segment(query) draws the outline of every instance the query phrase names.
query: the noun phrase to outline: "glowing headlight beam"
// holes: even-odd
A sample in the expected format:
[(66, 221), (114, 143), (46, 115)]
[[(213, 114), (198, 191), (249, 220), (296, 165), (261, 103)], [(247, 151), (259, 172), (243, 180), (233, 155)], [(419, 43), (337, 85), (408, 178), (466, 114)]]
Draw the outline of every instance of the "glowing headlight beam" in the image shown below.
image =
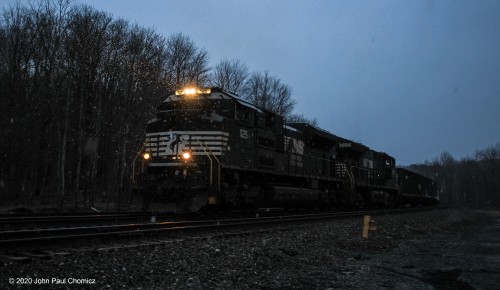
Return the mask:
[(180, 90), (176, 90), (175, 93), (175, 95), (182, 95), (193, 96), (199, 94), (209, 94), (211, 93), (211, 89), (209, 88), (202, 88), (188, 87)]
[(184, 90), (184, 94), (191, 95), (197, 94), (196, 93), (196, 89), (194, 88), (187, 88)]
[(184, 160), (189, 160), (191, 158), (191, 154), (189, 152), (186, 152), (182, 153), (182, 156)]

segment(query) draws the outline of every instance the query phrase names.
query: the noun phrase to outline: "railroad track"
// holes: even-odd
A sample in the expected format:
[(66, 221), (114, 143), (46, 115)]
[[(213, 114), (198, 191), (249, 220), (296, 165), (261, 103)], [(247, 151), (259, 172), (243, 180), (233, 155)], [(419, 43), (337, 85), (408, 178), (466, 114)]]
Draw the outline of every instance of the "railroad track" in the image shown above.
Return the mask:
[(160, 238), (177, 237), (187, 233), (211, 233), (223, 231), (261, 228), (271, 228), (277, 225), (303, 224), (309, 222), (366, 215), (391, 214), (421, 210), (436, 209), (434, 208), (416, 209), (374, 210), (366, 211), (287, 215), (264, 217), (218, 219), (150, 222), (144, 223), (126, 223), (113, 225), (83, 226), (6, 230), (0, 230), (0, 247), (7, 251), (23, 249), (42, 249), (84, 245), (88, 246), (89, 244), (140, 238)]
[(20, 230), (32, 228), (48, 228), (52, 227), (85, 226), (111, 224), (115, 224), (131, 222), (138, 223), (145, 223), (153, 221), (181, 220), (183, 219), (196, 218), (196, 216), (186, 214), (150, 212), (108, 212), (106, 213), (94, 213), (46, 215), (6, 215), (0, 216), (0, 230)]
[(84, 226), (99, 225), (132, 223), (146, 223), (166, 221), (197, 220), (210, 219), (223, 219), (231, 217), (251, 217), (257, 214), (262, 214), (268, 216), (282, 214), (283, 210), (280, 211), (276, 210), (263, 209), (255, 211), (247, 212), (237, 211), (224, 213), (216, 212), (194, 213), (151, 212), (107, 212), (63, 213), (54, 215), (48, 214), (14, 214), (0, 215), (0, 230), (17, 230), (62, 227)]

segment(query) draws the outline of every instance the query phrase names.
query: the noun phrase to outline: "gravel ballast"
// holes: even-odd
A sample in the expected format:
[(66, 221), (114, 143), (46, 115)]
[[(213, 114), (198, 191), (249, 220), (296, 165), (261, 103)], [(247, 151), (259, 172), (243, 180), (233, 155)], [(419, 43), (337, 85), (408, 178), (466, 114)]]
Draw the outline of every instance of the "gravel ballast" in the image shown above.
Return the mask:
[[(434, 210), (424, 212), (374, 216), (378, 230), (370, 232), (369, 240), (361, 238), (363, 217), (306, 224), (292, 229), (286, 229), (242, 235), (226, 236), (209, 235), (198, 238), (184, 238), (180, 241), (166, 242), (156, 245), (112, 250), (74, 251), (69, 255), (55, 256), (47, 260), (37, 259), (21, 262), (4, 259), (1, 268), (0, 288), (5, 289), (36, 289), (40, 288), (95, 289), (107, 288), (118, 289), (382, 289), (459, 289), (488, 288), (490, 279), (500, 279), (500, 246), (497, 241), (487, 243), (491, 233), (500, 235), (500, 231), (495, 232), (500, 213), (463, 210)], [(484, 253), (474, 252), (475, 243), (485, 248)], [(454, 288), (442, 288), (447, 285)]]

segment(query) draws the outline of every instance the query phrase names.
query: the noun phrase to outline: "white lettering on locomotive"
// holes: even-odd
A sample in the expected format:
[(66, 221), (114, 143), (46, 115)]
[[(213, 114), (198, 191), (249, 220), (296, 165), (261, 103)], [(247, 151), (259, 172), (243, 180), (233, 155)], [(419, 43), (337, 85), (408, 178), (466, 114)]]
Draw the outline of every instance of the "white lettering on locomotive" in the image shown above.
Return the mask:
[(249, 138), (248, 133), (248, 131), (243, 129), (240, 129), (240, 137), (244, 139), (248, 139)]
[(304, 153), (304, 141), (289, 137), (285, 137), (285, 147), (286, 151), (288, 151), (292, 153), (303, 155)]
[(293, 140), (293, 147), (292, 152), (295, 153), (302, 155), (304, 152), (304, 142), (300, 140), (295, 139), (291, 139)]

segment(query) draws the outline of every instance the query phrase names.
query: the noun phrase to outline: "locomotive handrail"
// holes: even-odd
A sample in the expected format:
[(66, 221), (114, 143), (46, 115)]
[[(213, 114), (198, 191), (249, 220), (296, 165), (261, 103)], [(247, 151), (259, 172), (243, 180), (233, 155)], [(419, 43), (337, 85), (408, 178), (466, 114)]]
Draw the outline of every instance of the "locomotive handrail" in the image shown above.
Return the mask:
[(150, 141), (150, 138), (146, 138), (146, 139), (143, 144), (141, 148), (135, 157), (132, 163), (132, 174), (131, 178), (132, 180), (132, 184), (135, 184), (135, 163), (137, 159), (141, 154), (146, 145), (146, 143)]
[(208, 148), (209, 152), (211, 152), (212, 154), (213, 157), (217, 160), (218, 164), (218, 179), (217, 177), (218, 185), (217, 183), (218, 188), (218, 192), (222, 191), (221, 190), (221, 165), (220, 160), (214, 155), (216, 154), (213, 154), (210, 149), (211, 148)]
[(380, 174), (384, 174), (377, 170), (369, 168), (365, 168), (357, 166), (351, 166), (351, 168), (354, 168), (360, 172), (370, 173), (370, 171), (373, 175), (373, 177), (366, 177), (368, 185), (373, 186), (377, 185), (377, 179), (378, 178), (374, 177)]
[(351, 166), (351, 168), (345, 168), (347, 169), (346, 171), (348, 174), (350, 178), (351, 184), (351, 191), (354, 192), (355, 188), (355, 184), (354, 175), (352, 173), (352, 168), (356, 167), (355, 166)]
[(212, 163), (213, 165), (212, 159), (208, 153), (203, 145), (196, 136), (193, 136), (197, 141), (209, 159), (210, 161), (210, 169), (209, 173), (210, 177), (210, 183), (209, 181), (210, 189), (212, 186), (212, 180), (213, 176), (212, 171)]
[(218, 182), (217, 186), (218, 192), (220, 192), (221, 176), (221, 165), (220, 161), (216, 156), (210, 149), (208, 146), (206, 146), (208, 150), (212, 155), (214, 157), (218, 164), (218, 170), (217, 174), (218, 174), (217, 180)]
[[(220, 161), (210, 149), (208, 146), (204, 146), (199, 140), (196, 136), (194, 136), (204, 151), (210, 159), (211, 160), (210, 156), (209, 156), (204, 147), (207, 147), (208, 151), (212, 154), (212, 157), (214, 157), (218, 164), (218, 175), (217, 182), (218, 180), (217, 188), (218, 192), (220, 192), (221, 174), (221, 166)], [(212, 184), (212, 161), (211, 163), (211, 169), (210, 167), (211, 175), (211, 180), (210, 187)]]

